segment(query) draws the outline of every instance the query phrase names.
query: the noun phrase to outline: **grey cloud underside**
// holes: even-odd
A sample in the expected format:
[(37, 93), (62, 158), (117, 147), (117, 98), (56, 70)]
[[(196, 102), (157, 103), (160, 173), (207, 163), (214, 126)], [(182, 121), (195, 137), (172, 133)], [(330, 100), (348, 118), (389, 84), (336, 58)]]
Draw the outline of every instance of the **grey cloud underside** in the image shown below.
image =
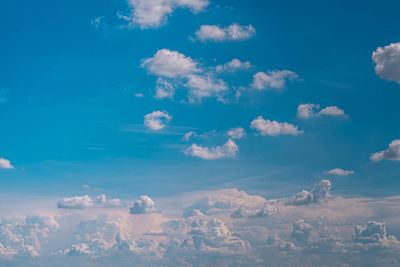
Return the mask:
[[(126, 201), (124, 205), (105, 206), (109, 199), (105, 196), (62, 199), (65, 206), (72, 199), (76, 202), (92, 201), (92, 205), (87, 205), (82, 209), (60, 208), (51, 214), (10, 219), (2, 219), (0, 223), (0, 264), (4, 265), (8, 263), (60, 265), (66, 262), (81, 266), (94, 266), (112, 264), (121, 266), (133, 264), (179, 266), (213, 264), (225, 265), (296, 266), (340, 266), (347, 264), (354, 266), (364, 266), (371, 263), (381, 266), (396, 266), (400, 260), (400, 244), (396, 237), (400, 235), (400, 217), (392, 214), (399, 214), (400, 196), (383, 199), (348, 199), (332, 196), (330, 180), (322, 180), (310, 190), (304, 190), (290, 197), (278, 199), (269, 199), (234, 189), (191, 193), (182, 197), (165, 199), (157, 203), (147, 196), (143, 196), (132, 202)], [(166, 208), (163, 202), (174, 203), (174, 209)]]

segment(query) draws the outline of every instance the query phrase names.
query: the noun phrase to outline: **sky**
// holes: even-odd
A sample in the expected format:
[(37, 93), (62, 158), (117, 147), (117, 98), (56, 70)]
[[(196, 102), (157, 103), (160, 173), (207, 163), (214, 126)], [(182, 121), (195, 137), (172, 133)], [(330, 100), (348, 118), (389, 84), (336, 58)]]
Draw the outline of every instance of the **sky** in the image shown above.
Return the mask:
[[(74, 261), (79, 266), (91, 266), (91, 259), (101, 259), (105, 266), (122, 266), (132, 263), (175, 265), (230, 264), (236, 265), (311, 266), (323, 263), (329, 266), (376, 264), (388, 266), (399, 264), (400, 237), (399, 218), (400, 131), (398, 101), (400, 97), (400, 52), (398, 2), (394, 1), (304, 1), (174, 0), (46, 1), (19, 1), (3, 0), (0, 4), (0, 218), (0, 263), (23, 267), (33, 260), (39, 266), (46, 266), (45, 261), (62, 266)], [(266, 257), (277, 251), (280, 256), (273, 260)], [(200, 229), (188, 229), (197, 223)], [(28, 235), (20, 229), (31, 229)], [(339, 252), (342, 262), (336, 259)]]

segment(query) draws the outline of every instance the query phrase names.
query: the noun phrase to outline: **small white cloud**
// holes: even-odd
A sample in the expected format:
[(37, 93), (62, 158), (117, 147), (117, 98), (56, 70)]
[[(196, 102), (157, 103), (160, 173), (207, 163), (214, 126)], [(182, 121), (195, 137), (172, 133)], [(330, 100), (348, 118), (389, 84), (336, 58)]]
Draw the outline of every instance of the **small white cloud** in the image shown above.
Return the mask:
[(188, 131), (190, 132), (185, 133), (182, 139), (185, 141), (188, 141), (192, 138), (198, 135), (193, 131)]
[(10, 161), (4, 158), (0, 158), (0, 168), (5, 169), (11, 169), (15, 168), (11, 165)]
[(243, 128), (239, 127), (237, 128), (233, 128), (227, 131), (226, 134), (227, 135), (233, 139), (240, 139), (246, 136), (246, 133)]
[(202, 71), (197, 67), (197, 63), (190, 58), (178, 52), (167, 49), (160, 49), (153, 57), (143, 60), (141, 66), (147, 69), (151, 73), (155, 75), (170, 78), (175, 78), (179, 76), (184, 76), (193, 73), (197, 73)]
[(226, 27), (220, 27), (216, 25), (202, 25), (199, 30), (194, 33), (197, 39), (204, 42), (207, 41), (216, 41), (214, 42), (223, 41), (236, 41), (245, 40), (253, 37), (256, 32), (255, 28), (251, 25), (246, 26), (242, 26), (236, 23)]
[(175, 9), (181, 8), (185, 8), (189, 9), (193, 13), (197, 13), (202, 11), (208, 6), (209, 2), (208, 0), (128, 0), (128, 2), (132, 8), (132, 12), (131, 16), (119, 16), (122, 18), (130, 22), (130, 26), (134, 26), (138, 25), (141, 29), (150, 28), (157, 28), (166, 22), (168, 16), (172, 14)]
[(337, 168), (324, 172), (327, 174), (334, 175), (345, 176), (354, 174), (355, 172), (351, 170), (345, 170), (338, 168)]
[(400, 83), (400, 43), (393, 43), (389, 45), (384, 47), (379, 47), (373, 52), (372, 57), (373, 60), (376, 65), (375, 70), (376, 73), (380, 78)]
[(64, 198), (57, 203), (57, 207), (59, 208), (68, 209), (84, 209), (89, 208), (93, 206), (93, 202), (91, 198), (87, 195), (83, 195), (85, 196), (77, 196), (68, 198)]
[(300, 104), (297, 109), (297, 116), (298, 118), (307, 119), (316, 117), (327, 116), (346, 117), (346, 115), (343, 110), (336, 106), (330, 106), (323, 108), (325, 109), (320, 110), (320, 105), (316, 104), (309, 103), (307, 104)]
[(91, 23), (90, 21), (91, 26), (92, 26), (97, 29), (102, 25), (104, 17), (100, 16), (98, 17), (97, 17), (91, 20)]
[(160, 111), (153, 111), (153, 112), (144, 116), (144, 125), (148, 128), (155, 131), (162, 130), (166, 125), (172, 118), (173, 117), (166, 112)]
[(134, 96), (138, 98), (143, 98), (144, 96), (144, 94), (142, 93), (135, 93)]
[(236, 154), (239, 150), (239, 148), (233, 140), (229, 139), (224, 145), (220, 146), (212, 147), (213, 148), (198, 146), (197, 144), (193, 144), (188, 148), (184, 151), (185, 155), (197, 157), (204, 159), (210, 160), (214, 160), (222, 158), (232, 158), (236, 156)]
[(190, 88), (190, 101), (193, 102), (200, 99), (204, 97), (217, 96), (222, 92), (228, 90), (228, 86), (222, 79), (217, 79), (211, 75), (197, 75), (193, 74), (188, 76), (188, 81), (183, 86)]
[(393, 140), (389, 145), (389, 147), (385, 150), (372, 154), (370, 157), (371, 160), (374, 161), (390, 160), (393, 161), (400, 161), (400, 139), (396, 139), (398, 140)]
[(154, 213), (158, 211), (155, 206), (155, 204), (153, 200), (149, 197), (144, 195), (142, 195), (139, 200), (134, 201), (132, 207), (130, 207), (130, 214), (143, 214)]
[(251, 128), (256, 129), (260, 134), (264, 136), (267, 135), (273, 136), (284, 135), (298, 135), (303, 133), (304, 131), (298, 129), (298, 127), (292, 124), (290, 124), (286, 122), (281, 123), (276, 121), (265, 120), (262, 116), (259, 116), (251, 122)]
[(234, 72), (238, 70), (247, 69), (251, 68), (251, 64), (249, 61), (243, 62), (238, 59), (232, 59), (232, 60), (222, 65), (220, 65), (216, 66), (215, 70), (218, 72)]
[(157, 83), (156, 89), (156, 93), (154, 96), (156, 99), (173, 98), (175, 93), (175, 87), (169, 82), (161, 78), (158, 78)]
[(280, 89), (284, 88), (287, 80), (293, 80), (298, 78), (297, 74), (291, 71), (287, 70), (277, 70), (275, 71), (268, 71), (267, 73), (263, 72), (259, 72), (253, 75), (253, 81), (250, 87), (254, 89), (262, 90), (271, 89)]

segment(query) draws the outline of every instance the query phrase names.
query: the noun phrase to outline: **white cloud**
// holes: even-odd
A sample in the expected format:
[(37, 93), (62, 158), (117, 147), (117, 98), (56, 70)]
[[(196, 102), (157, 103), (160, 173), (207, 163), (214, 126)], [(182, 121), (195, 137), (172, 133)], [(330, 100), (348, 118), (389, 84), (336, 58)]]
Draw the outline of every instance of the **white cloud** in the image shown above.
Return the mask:
[(153, 111), (153, 112), (144, 116), (144, 125), (148, 128), (152, 130), (157, 131), (161, 130), (166, 127), (166, 123), (168, 123), (172, 118), (173, 117), (166, 112), (160, 111)]
[(374, 161), (390, 160), (395, 161), (400, 161), (400, 139), (396, 139), (398, 140), (393, 140), (389, 145), (389, 147), (385, 150), (372, 154), (370, 157), (371, 160)]
[(91, 20), (91, 23), (90, 21), (91, 26), (92, 26), (97, 29), (102, 25), (104, 17), (100, 16), (98, 17), (97, 17)]
[(223, 158), (232, 158), (236, 156), (236, 154), (239, 150), (239, 148), (233, 140), (229, 139), (224, 145), (220, 146), (213, 147), (211, 148), (199, 146), (197, 144), (193, 144), (188, 148), (184, 151), (185, 155), (191, 156), (198, 157), (203, 159), (212, 160)]
[(280, 89), (284, 88), (287, 80), (293, 80), (298, 78), (297, 74), (291, 71), (287, 70), (277, 70), (275, 71), (268, 71), (267, 73), (263, 72), (259, 72), (253, 75), (253, 81), (250, 87), (254, 89), (262, 90), (271, 89)]
[(198, 40), (203, 41), (234, 41), (245, 40), (253, 37), (256, 31), (252, 25), (244, 26), (239, 25), (235, 23), (231, 25), (226, 27), (220, 27), (216, 25), (202, 25), (199, 30), (195, 32), (195, 35)]
[(93, 199), (87, 195), (81, 196), (77, 196), (66, 198), (61, 199), (57, 204), (57, 207), (61, 209), (79, 209), (98, 208), (102, 208), (121, 207), (125, 205), (117, 198), (113, 199), (109, 199), (105, 196), (107, 195), (102, 194)]
[(0, 158), (0, 170), (1, 168), (6, 169), (11, 169), (15, 168), (11, 165), (10, 161), (4, 158)]
[(149, 197), (144, 195), (142, 195), (139, 200), (134, 201), (132, 207), (130, 207), (130, 211), (129, 209), (130, 214), (144, 214), (157, 212), (154, 201)]
[(251, 64), (249, 61), (243, 62), (238, 59), (232, 59), (232, 60), (222, 65), (220, 65), (216, 66), (215, 70), (218, 72), (234, 72), (238, 70), (251, 68)]
[(192, 102), (200, 99), (204, 97), (217, 96), (222, 92), (228, 90), (228, 86), (222, 79), (217, 79), (211, 75), (193, 75), (188, 75), (188, 81), (183, 86), (190, 88), (190, 99)]
[(246, 133), (244, 129), (240, 127), (236, 128), (233, 128), (227, 131), (226, 134), (227, 135), (233, 139), (240, 139), (246, 136)]
[(309, 103), (307, 104), (300, 104), (297, 109), (297, 117), (299, 118), (306, 119), (324, 116), (339, 116), (346, 117), (344, 111), (336, 106), (329, 106), (324, 108), (320, 110), (320, 105), (316, 104)]
[(303, 205), (309, 205), (309, 204), (321, 201), (326, 201), (331, 197), (330, 193), (331, 187), (331, 182), (328, 180), (324, 179), (319, 182), (318, 186), (317, 186), (310, 191), (310, 192), (306, 190), (303, 190), (292, 197), (284, 200), (285, 205), (296, 205), (294, 206)]
[(303, 131), (298, 129), (298, 127), (292, 124), (290, 124), (286, 122), (281, 123), (276, 121), (265, 120), (262, 116), (259, 116), (251, 122), (251, 128), (256, 129), (260, 134), (264, 136), (267, 135), (273, 136), (284, 135), (298, 135), (303, 133)]
[(324, 172), (327, 174), (334, 175), (345, 176), (354, 174), (355, 172), (351, 170), (345, 170), (338, 168), (337, 168)]
[(379, 47), (373, 52), (372, 57), (373, 60), (376, 65), (375, 70), (376, 74), (381, 78), (393, 81), (400, 83), (400, 43), (393, 43), (389, 45), (384, 47)]
[(172, 99), (175, 93), (175, 87), (169, 82), (161, 78), (158, 78), (157, 82), (155, 98), (158, 99), (170, 98)]
[(188, 131), (190, 132), (185, 133), (182, 139), (185, 141), (188, 141), (192, 138), (198, 135), (193, 131)]
[(179, 76), (185, 76), (189, 74), (201, 72), (202, 71), (198, 68), (198, 64), (190, 58), (178, 52), (167, 49), (162, 49), (157, 51), (153, 57), (143, 60), (141, 66), (147, 69), (151, 73), (155, 75), (164, 77), (169, 78), (175, 78)]
[(130, 17), (122, 16), (130, 22), (131, 26), (138, 25), (142, 28), (157, 28), (166, 22), (168, 16), (172, 14), (176, 8), (186, 8), (190, 9), (192, 13), (197, 13), (202, 11), (208, 6), (209, 2), (208, 0), (128, 0), (128, 1), (132, 8), (132, 13)]

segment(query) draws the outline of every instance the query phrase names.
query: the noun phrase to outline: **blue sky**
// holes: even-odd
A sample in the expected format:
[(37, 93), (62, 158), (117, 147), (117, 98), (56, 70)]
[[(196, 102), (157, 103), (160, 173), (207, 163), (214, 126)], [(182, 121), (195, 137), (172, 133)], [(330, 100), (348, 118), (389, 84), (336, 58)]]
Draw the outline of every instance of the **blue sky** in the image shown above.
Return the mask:
[[(357, 185), (357, 194), (393, 194), (399, 190), (397, 181), (399, 166), (396, 162), (370, 162), (370, 154), (383, 149), (398, 136), (400, 115), (396, 105), (400, 92), (398, 83), (381, 79), (375, 74), (371, 54), (377, 48), (397, 41), (399, 20), (392, 5), (377, 5), (374, 1), (345, 3), (336, 1), (309, 1), (298, 3), (291, 1), (256, 1), (251, 4), (238, 1), (212, 1), (205, 10), (195, 15), (186, 8), (177, 9), (158, 28), (121, 27), (125, 22), (118, 19), (116, 13), (129, 15), (130, 9), (126, 1), (72, 1), (66, 6), (51, 2), (25, 2), (3, 1), (1, 11), (1, 45), (0, 86), (6, 90), (7, 101), (0, 104), (2, 128), (0, 135), (1, 156), (11, 161), (15, 170), (0, 170), (2, 188), (14, 192), (23, 191), (44, 194), (57, 194), (63, 191), (79, 190), (84, 183), (122, 194), (153, 192), (159, 195), (225, 186), (229, 183), (238, 183), (238, 187), (249, 190), (267, 190), (270, 195), (272, 185), (281, 182), (292, 184), (317, 181), (322, 172), (334, 168), (352, 169), (356, 172), (353, 176), (338, 179), (337, 189), (344, 191), (351, 185)], [(152, 57), (157, 51), (164, 48), (181, 53), (207, 68), (226, 63), (234, 58), (252, 63), (251, 69), (219, 75), (233, 92), (235, 87), (250, 85), (254, 73), (285, 69), (298, 73), (299, 78), (286, 84), (279, 90), (246, 90), (238, 100), (223, 103), (211, 97), (194, 104), (182, 103), (186, 89), (179, 88), (174, 99), (154, 99), (156, 77), (140, 66), (143, 59)], [(199, 134), (216, 130), (218, 136), (196, 140), (196, 144), (214, 146), (225, 142), (224, 132), (233, 127), (242, 127), (249, 133), (245, 139), (236, 141), (241, 151), (233, 158), (210, 161), (185, 156), (182, 150), (191, 145), (180, 140), (185, 132), (192, 130)], [(256, 32), (251, 39), (237, 41), (205, 42), (189, 40), (202, 24), (227, 26), (233, 23), (253, 26)], [(250, 127), (250, 122), (258, 116), (296, 125), (305, 132), (298, 136), (259, 137)], [(349, 118), (319, 118), (305, 121), (296, 118), (296, 106), (303, 103), (314, 103), (323, 106), (338, 106)], [(156, 110), (166, 111), (174, 117), (162, 132), (143, 131), (143, 116)], [(260, 179), (242, 183), (241, 179), (256, 176)], [(99, 16), (101, 21), (97, 28), (90, 22)], [(134, 127), (142, 130), (130, 132), (124, 130)], [(143, 98), (134, 97), (136, 93), (144, 94)]]
[[(338, 239), (346, 248), (345, 263), (362, 265), (362, 261), (354, 261), (353, 248), (365, 243), (388, 247), (398, 254), (399, 219), (390, 216), (398, 212), (400, 160), (400, 114), (399, 110), (400, 82), (399, 3), (395, 1), (301, 1), (177, 0), (47, 1), (19, 1), (3, 0), (0, 4), (0, 175), (0, 210), (6, 218), (15, 213), (29, 215), (35, 211), (52, 219), (25, 219), (26, 225), (40, 225), (38, 232), (57, 228), (72, 241), (71, 221), (90, 222), (98, 227), (114, 227), (112, 239), (103, 238), (107, 248), (123, 247), (117, 236), (123, 235), (124, 240), (158, 234), (179, 239), (190, 223), (200, 218), (238, 233), (225, 236), (230, 242), (216, 245), (214, 239), (202, 240), (246, 256), (242, 262), (253, 264), (253, 255), (263, 251), (267, 237), (272, 250), (277, 243), (298, 252), (320, 245), (322, 241), (312, 238), (326, 222), (327, 228), (342, 222), (344, 239)], [(75, 246), (64, 247), (57, 234), (49, 240), (64, 255), (78, 253), (103, 256), (110, 251), (97, 248), (84, 253)], [(0, 238), (0, 262), (11, 255), (18, 255), (27, 249)], [(363, 239), (362, 228), (380, 229), (381, 239), (369, 242)], [(30, 256), (50, 255), (49, 247), (32, 245)], [(163, 223), (170, 220), (182, 220), (182, 230), (168, 230)], [(128, 222), (124, 227), (107, 219), (117, 216)], [(134, 224), (145, 231), (122, 233)], [(360, 225), (353, 238), (347, 226)], [(183, 255), (163, 255), (180, 263)], [(300, 239), (295, 227), (308, 230), (300, 235), (308, 242)], [(248, 226), (258, 230), (249, 234), (241, 231)], [(253, 239), (258, 232), (266, 238), (261, 241)], [(138, 221), (158, 222), (144, 227)], [(81, 241), (92, 248), (94, 240)], [(207, 255), (205, 263), (217, 259)], [(107, 200), (94, 196), (106, 193)], [(255, 250), (250, 253), (246, 244), (250, 244)], [(282, 227), (275, 223), (280, 220), (286, 223)], [(184, 211), (184, 217), (173, 217)], [(254, 262), (267, 262), (262, 257)]]

